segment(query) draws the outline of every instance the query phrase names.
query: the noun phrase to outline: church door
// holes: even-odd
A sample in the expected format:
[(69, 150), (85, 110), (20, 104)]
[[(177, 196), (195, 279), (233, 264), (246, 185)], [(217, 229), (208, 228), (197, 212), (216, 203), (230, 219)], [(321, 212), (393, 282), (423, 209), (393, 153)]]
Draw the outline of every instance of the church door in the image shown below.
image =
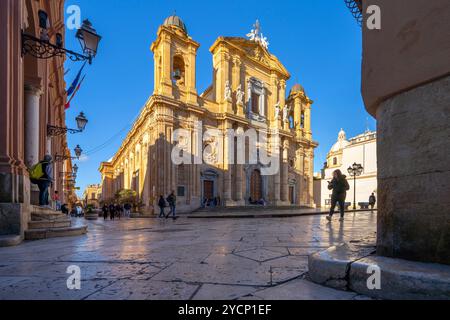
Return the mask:
[(262, 197), (262, 181), (261, 174), (259, 170), (254, 170), (252, 173), (250, 183), (250, 196), (252, 199), (252, 201), (259, 201)]
[(289, 202), (291, 205), (295, 204), (295, 197), (294, 193), (295, 191), (295, 187), (293, 186), (289, 186)]
[(204, 192), (203, 194), (205, 199), (213, 199), (214, 197), (214, 183), (213, 181), (205, 180), (204, 183), (203, 188), (204, 186)]

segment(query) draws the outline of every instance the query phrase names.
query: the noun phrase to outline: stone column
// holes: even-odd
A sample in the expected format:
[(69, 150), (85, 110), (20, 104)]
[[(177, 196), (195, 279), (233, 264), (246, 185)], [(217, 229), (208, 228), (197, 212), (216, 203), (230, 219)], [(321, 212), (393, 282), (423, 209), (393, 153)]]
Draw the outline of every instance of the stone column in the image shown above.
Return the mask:
[[(273, 199), (274, 205), (279, 205), (280, 203), (280, 182), (281, 176), (280, 178), (280, 173), (281, 167), (280, 169), (273, 177), (274, 181), (273, 190)], [(278, 149), (278, 154), (280, 158), (280, 162), (282, 158)]]
[(450, 76), (409, 91), (394, 97), (381, 104), (377, 111), (378, 129), (377, 151), (378, 155), (378, 237), (377, 252), (382, 255), (421, 261), (450, 264), (450, 164), (449, 160), (450, 148)]
[(382, 26), (380, 30), (363, 29), (362, 93), (367, 111), (377, 119), (378, 191), (378, 213), (377, 252), (384, 256), (425, 262), (450, 264), (450, 122), (450, 75), (448, 32), (441, 32), (450, 28), (450, 6), (447, 0), (421, 1), (409, 1), (406, 7), (398, 1), (377, 0), (363, 2), (363, 12), (367, 10), (368, 6), (375, 4), (382, 8)]
[(196, 62), (197, 50), (194, 46), (190, 45), (188, 50), (189, 54), (188, 55), (188, 64), (186, 65), (187, 99), (187, 103), (194, 104), (198, 104), (197, 100), (196, 79)]
[(302, 136), (301, 120), (302, 114), (302, 106), (301, 99), (300, 99), (297, 94), (296, 96), (293, 101), (294, 101), (294, 117), (295, 129), (297, 138), (303, 137)]
[[(40, 89), (31, 85), (25, 85), (24, 95), (25, 97), (24, 105), (25, 111), (25, 138), (24, 140), (25, 144), (24, 148), (25, 154), (25, 163), (27, 167), (31, 167), (39, 162), (39, 149), (40, 145), (39, 141), (40, 133), (40, 97), (42, 93)], [(30, 195), (30, 200), (31, 204), (38, 205), (39, 203), (39, 190), (36, 184), (31, 184)], [(46, 152), (48, 152), (47, 147), (46, 145)]]
[(311, 105), (309, 102), (305, 107), (305, 138), (308, 140), (312, 140), (311, 120)]
[(25, 85), (25, 162), (28, 167), (30, 167), (34, 165), (40, 161), (39, 156), (39, 125), (40, 112), (39, 114), (40, 106), (40, 97), (42, 93), (40, 89), (31, 85)]
[[(233, 57), (232, 78), (232, 86), (233, 92), (236, 92), (240, 84), (241, 86), (242, 91), (245, 91), (245, 84), (244, 86), (241, 80), (241, 66), (242, 64), (238, 56), (234, 56), (236, 57)], [(237, 96), (236, 99), (236, 113), (241, 116), (244, 115), (244, 105), (242, 104), (238, 104), (237, 101)]]
[(172, 56), (171, 39), (169, 35), (165, 34), (162, 41), (161, 48), (162, 65), (161, 68), (162, 70), (160, 87), (159, 94), (161, 94), (169, 97), (173, 97), (172, 78)]
[[(235, 165), (235, 183), (236, 205), (242, 206), (245, 205), (245, 201), (243, 191), (244, 169), (244, 165), (236, 162)], [(243, 128), (239, 126), (238, 131), (239, 132), (244, 132)], [(237, 146), (236, 148), (236, 152), (243, 152), (238, 150), (237, 151)], [(237, 160), (238, 157), (236, 155), (235, 159)]]
[(282, 146), (283, 149), (282, 154), (282, 161), (281, 168), (282, 172), (281, 177), (281, 199), (282, 201), (287, 203), (288, 201), (288, 159), (289, 141), (285, 140)]
[(224, 141), (223, 148), (224, 152), (223, 153), (223, 175), (224, 179), (223, 183), (224, 187), (224, 198), (225, 206), (235, 205), (232, 199), (232, 193), (231, 189), (232, 187), (231, 174), (232, 166), (229, 161), (229, 154), (230, 146), (231, 142), (228, 137), (227, 132), (228, 129), (232, 129), (232, 124), (230, 120), (225, 120), (223, 128), (223, 137)]

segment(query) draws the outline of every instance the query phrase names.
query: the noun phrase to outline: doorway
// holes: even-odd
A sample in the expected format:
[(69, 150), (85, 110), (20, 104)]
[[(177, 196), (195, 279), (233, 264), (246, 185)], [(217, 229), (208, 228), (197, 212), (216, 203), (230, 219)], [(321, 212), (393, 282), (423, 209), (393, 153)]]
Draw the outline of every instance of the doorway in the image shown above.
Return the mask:
[(263, 198), (262, 191), (262, 179), (260, 170), (254, 170), (251, 175), (250, 182), (250, 196), (253, 202), (254, 201), (258, 201)]
[(208, 199), (207, 200), (215, 198), (214, 197), (214, 181), (208, 180), (204, 180), (203, 185), (203, 193), (204, 199)]
[(295, 203), (295, 187), (293, 186), (289, 186), (289, 203), (292, 205), (296, 204)]

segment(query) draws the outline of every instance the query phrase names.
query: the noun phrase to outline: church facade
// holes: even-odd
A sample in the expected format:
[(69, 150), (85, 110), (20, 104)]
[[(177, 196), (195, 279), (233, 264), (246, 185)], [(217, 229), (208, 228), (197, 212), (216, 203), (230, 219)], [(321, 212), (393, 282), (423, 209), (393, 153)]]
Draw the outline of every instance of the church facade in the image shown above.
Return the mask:
[[(313, 103), (307, 96), (301, 85), (295, 85), (287, 95), (286, 82), (291, 75), (277, 58), (269, 52), (267, 39), (261, 34), (258, 21), (248, 38), (230, 37), (219, 37), (210, 49), (213, 59), (213, 82), (202, 94), (196, 89), (196, 57), (199, 44), (189, 36), (185, 24), (178, 16), (170, 16), (159, 28), (156, 39), (151, 48), (154, 55), (154, 92), (145, 105), (139, 117), (118, 151), (109, 161), (101, 163), (100, 170), (102, 177), (102, 200), (111, 201), (118, 190), (131, 189), (135, 191), (143, 212), (154, 212), (160, 195), (166, 196), (172, 191), (176, 191), (178, 212), (192, 212), (214, 198), (222, 207), (245, 206), (261, 200), (270, 206), (287, 206), (291, 205), (313, 207), (313, 168), (314, 150), (318, 144), (312, 140), (311, 121), (311, 107)], [(174, 154), (193, 160), (180, 163), (174, 160)], [(252, 132), (263, 133), (266, 139), (253, 139)], [(259, 160), (263, 153), (272, 159), (270, 164)], [(209, 129), (219, 133), (215, 137), (205, 134)], [(266, 173), (269, 165), (276, 168), (275, 172)], [(185, 138), (177, 137), (181, 130)]]

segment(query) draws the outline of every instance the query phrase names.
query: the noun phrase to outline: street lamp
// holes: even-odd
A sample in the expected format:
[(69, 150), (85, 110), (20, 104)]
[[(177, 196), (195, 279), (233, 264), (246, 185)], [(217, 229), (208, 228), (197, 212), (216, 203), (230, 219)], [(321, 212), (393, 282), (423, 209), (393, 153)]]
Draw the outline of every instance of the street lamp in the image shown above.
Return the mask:
[(95, 57), (97, 53), (99, 43), (101, 39), (101, 36), (97, 34), (96, 30), (92, 27), (92, 23), (86, 19), (83, 23), (82, 27), (76, 32), (76, 37), (79, 41), (83, 51), (89, 57), (90, 64), (93, 57)]
[(81, 155), (83, 150), (81, 149), (79, 145), (78, 144), (74, 150), (75, 154), (77, 158), (78, 159), (79, 159)]
[(354, 163), (351, 167), (348, 168), (348, 174), (354, 178), (354, 198), (353, 209), (356, 210), (356, 177), (362, 175), (364, 169), (361, 164)]
[(90, 65), (93, 59), (96, 55), (101, 36), (97, 34), (91, 23), (87, 20), (84, 21), (82, 26), (77, 32), (76, 36), (79, 40), (84, 54), (80, 54), (64, 48), (63, 45), (63, 36), (59, 33), (55, 34), (55, 44), (50, 43), (50, 39), (48, 33), (50, 26), (48, 15), (45, 11), (41, 10), (38, 13), (40, 32), (39, 39), (22, 31), (22, 55), (29, 54), (40, 59), (49, 59), (53, 57), (67, 56), (71, 61), (88, 61)]
[(75, 164), (72, 169), (74, 174), (77, 174), (78, 170), (79, 169), (77, 164)]
[(69, 154), (69, 156), (65, 155), (58, 155), (58, 154), (54, 156), (55, 162), (57, 162), (64, 161), (70, 159), (75, 160), (79, 160), (82, 154), (82, 150), (83, 151), (79, 145), (78, 144), (74, 150), (75, 154), (75, 157), (71, 157)]
[(47, 127), (47, 135), (50, 137), (55, 137), (63, 135), (67, 133), (74, 134), (83, 132), (88, 122), (88, 120), (85, 116), (83, 112), (79, 112), (81, 113), (75, 118), (77, 125), (77, 129), (72, 129), (65, 127), (61, 127), (49, 125)]

